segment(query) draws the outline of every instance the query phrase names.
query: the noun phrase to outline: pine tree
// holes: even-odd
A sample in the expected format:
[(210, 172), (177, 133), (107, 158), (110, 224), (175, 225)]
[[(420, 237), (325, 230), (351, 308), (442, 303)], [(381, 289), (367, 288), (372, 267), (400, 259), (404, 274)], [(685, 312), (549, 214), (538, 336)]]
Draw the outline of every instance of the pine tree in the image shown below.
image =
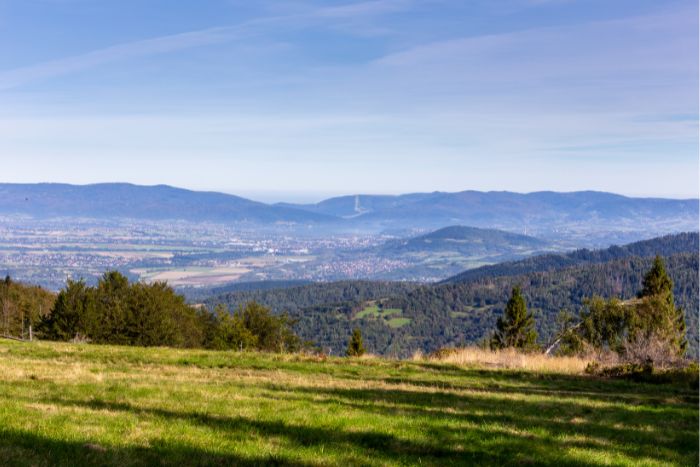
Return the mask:
[(638, 293), (639, 298), (656, 295), (663, 295), (668, 297), (673, 304), (673, 283), (666, 271), (663, 259), (658, 254), (654, 260), (652, 267), (644, 277), (642, 285), (643, 285), (642, 291)]
[(351, 337), (349, 341), (348, 348), (346, 352), (347, 356), (352, 357), (357, 357), (362, 356), (365, 352), (361, 332), (359, 328), (355, 328), (352, 333)]
[(537, 334), (535, 328), (534, 317), (527, 310), (525, 300), (522, 295), (520, 287), (514, 287), (511, 296), (507, 303), (503, 317), (498, 319), (496, 331), (491, 341), (491, 349), (498, 349), (507, 348), (511, 347), (526, 350), (533, 350), (536, 346)]
[(638, 337), (640, 334), (648, 337), (655, 335), (667, 341), (673, 351), (680, 355), (684, 354), (687, 347), (685, 318), (683, 310), (675, 305), (673, 290), (673, 282), (666, 271), (663, 259), (657, 255), (651, 268), (644, 277), (641, 290), (638, 295), (641, 300), (635, 318), (635, 322), (631, 330), (632, 338)]

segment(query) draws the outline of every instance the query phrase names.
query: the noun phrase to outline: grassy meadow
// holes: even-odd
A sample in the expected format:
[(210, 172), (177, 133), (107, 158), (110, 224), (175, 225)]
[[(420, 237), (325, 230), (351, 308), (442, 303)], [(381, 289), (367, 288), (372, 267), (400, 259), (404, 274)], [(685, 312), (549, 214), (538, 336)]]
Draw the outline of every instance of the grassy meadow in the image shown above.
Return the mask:
[(49, 343), (24, 343), (0, 340), (0, 463), (7, 465), (329, 465), (624, 465), (637, 466), (698, 465), (698, 392), (687, 385), (654, 385), (581, 376), (573, 363), (548, 371), (482, 367), (469, 355), (451, 362), (328, 358), (305, 356)]
[(387, 326), (394, 328), (398, 328), (406, 325), (412, 322), (410, 318), (401, 317), (403, 310), (398, 308), (381, 308), (375, 303), (371, 303), (362, 310), (356, 313), (355, 319), (371, 318), (376, 319), (382, 319)]

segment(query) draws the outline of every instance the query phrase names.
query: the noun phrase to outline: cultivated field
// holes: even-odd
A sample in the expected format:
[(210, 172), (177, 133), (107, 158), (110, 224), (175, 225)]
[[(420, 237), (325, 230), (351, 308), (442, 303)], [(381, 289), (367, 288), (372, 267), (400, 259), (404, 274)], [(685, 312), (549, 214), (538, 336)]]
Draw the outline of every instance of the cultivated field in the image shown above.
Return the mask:
[(698, 389), (683, 385), (651, 385), (577, 375), (475, 367), (470, 353), (452, 363), (424, 361), (356, 360), (227, 352), (0, 341), (0, 462), (9, 465), (92, 465), (396, 465), (698, 465)]

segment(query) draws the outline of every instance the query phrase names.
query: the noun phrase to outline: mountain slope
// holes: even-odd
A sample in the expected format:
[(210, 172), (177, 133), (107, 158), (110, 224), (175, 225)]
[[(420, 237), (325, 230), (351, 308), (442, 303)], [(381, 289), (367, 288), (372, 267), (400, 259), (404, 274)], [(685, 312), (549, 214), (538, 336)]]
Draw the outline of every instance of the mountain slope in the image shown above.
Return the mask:
[(236, 196), (221, 193), (192, 191), (164, 185), (142, 186), (123, 183), (107, 183), (88, 185), (49, 184), (0, 184), (0, 214), (18, 214), (41, 218), (70, 217), (150, 219), (154, 220), (173, 219), (220, 222), (239, 221), (262, 222), (326, 222), (334, 218), (287, 207), (271, 206)]
[[(562, 308), (578, 313), (585, 299), (597, 295), (605, 297), (632, 298), (640, 289), (643, 276), (650, 267), (655, 254), (663, 254), (675, 288), (676, 303), (686, 311), (690, 349), (695, 356), (698, 350), (698, 234), (680, 234), (584, 254), (597, 261), (559, 265), (554, 264), (546, 270), (504, 269), (483, 268), (479, 274), (459, 282), (420, 286), (405, 283), (348, 281), (332, 284), (315, 284), (285, 289), (250, 292), (237, 292), (211, 297), (206, 303), (210, 306), (224, 302), (234, 307), (249, 300), (257, 300), (278, 312), (289, 311), (297, 321), (296, 329), (304, 338), (313, 340), (326, 349), (341, 352), (347, 344), (347, 338), (353, 327), (360, 327), (369, 351), (380, 354), (407, 356), (416, 350), (428, 352), (442, 347), (477, 343), (491, 332), (497, 319), (502, 313), (513, 285), (521, 285), (529, 307), (534, 313), (541, 341), (547, 342), (555, 331), (557, 314)], [(538, 260), (548, 255), (533, 258), (534, 264), (539, 264)]]
[(555, 253), (536, 256), (518, 261), (514, 261), (468, 270), (445, 280), (444, 283), (452, 283), (465, 282), (485, 277), (493, 277), (549, 271), (561, 268), (587, 264), (601, 263), (612, 260), (635, 256), (646, 257), (657, 255), (669, 256), (673, 254), (698, 252), (700, 247), (700, 237), (698, 233), (689, 232), (687, 233), (675, 234), (637, 242), (622, 246), (614, 246), (601, 250), (594, 250), (582, 249), (567, 253)]
[[(607, 298), (616, 297), (622, 299), (633, 298), (640, 289), (643, 277), (651, 266), (653, 258), (634, 256), (605, 262), (553, 269), (549, 271), (494, 277), (484, 277), (467, 282), (422, 287), (385, 301), (384, 306), (393, 309), (402, 309), (403, 315), (412, 320), (405, 330), (414, 346), (428, 350), (444, 346), (478, 342), (493, 330), (496, 320), (503, 312), (512, 288), (517, 285), (521, 287), (529, 308), (533, 311), (541, 342), (549, 342), (556, 330), (556, 316), (563, 308), (578, 314), (586, 299), (598, 295)], [(697, 357), (698, 345), (698, 253), (680, 253), (665, 257), (668, 272), (674, 282), (674, 290), (677, 305), (685, 309), (690, 352)]]

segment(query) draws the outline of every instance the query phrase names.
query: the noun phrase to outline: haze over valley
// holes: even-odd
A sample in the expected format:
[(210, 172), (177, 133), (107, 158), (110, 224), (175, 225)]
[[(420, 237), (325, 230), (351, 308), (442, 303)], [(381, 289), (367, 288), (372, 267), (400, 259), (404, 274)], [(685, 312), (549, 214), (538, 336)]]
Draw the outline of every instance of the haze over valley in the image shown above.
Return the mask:
[(119, 269), (134, 280), (165, 281), (175, 287), (215, 287), (234, 282), (285, 281), (329, 281), (347, 279), (375, 279), (426, 282), (439, 281), (467, 269), (546, 252), (605, 247), (677, 232), (698, 230), (698, 200), (632, 198), (601, 192), (554, 193), (546, 192), (523, 194), (504, 192), (417, 193), (399, 196), (354, 195), (326, 200), (313, 205), (267, 204), (215, 192), (196, 192), (165, 186), (140, 186), (128, 184), (74, 185), (48, 184), (4, 184), (0, 186), (0, 273), (58, 290), (68, 277), (93, 282), (106, 270)]

